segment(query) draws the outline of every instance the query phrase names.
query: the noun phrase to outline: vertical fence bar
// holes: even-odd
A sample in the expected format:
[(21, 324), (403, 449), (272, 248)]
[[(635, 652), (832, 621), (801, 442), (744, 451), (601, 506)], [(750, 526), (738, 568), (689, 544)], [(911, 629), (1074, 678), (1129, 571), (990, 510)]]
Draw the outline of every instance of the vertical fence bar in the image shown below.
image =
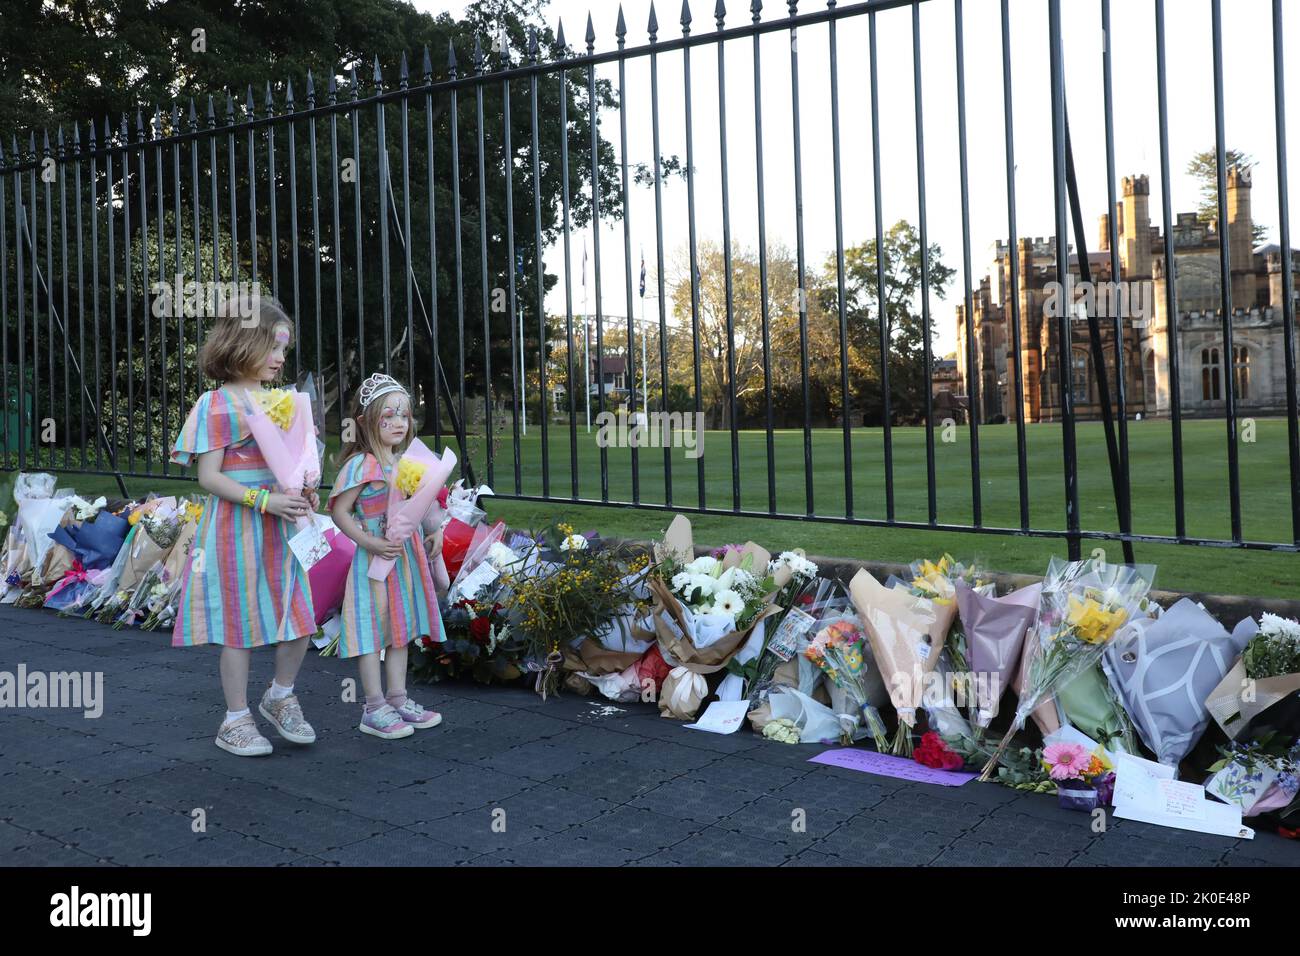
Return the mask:
[[(171, 118), (173, 183), (173, 225), (174, 277), (178, 286), (183, 285), (182, 272), (182, 215), (180, 145), (180, 116), (178, 106), (173, 102)], [(177, 309), (175, 314), (178, 364), (178, 403), (179, 421), (183, 423), (185, 419), (186, 385), (186, 367), (188, 363), (184, 348), (184, 331), (185, 309)], [(169, 473), (170, 455), (163, 455), (164, 474)], [(170, 439), (171, 433), (167, 417), (164, 421), (164, 437)], [(254, 250), (256, 247), (256, 233), (255, 226), (251, 234)], [(164, 399), (164, 415), (167, 416), (168, 403)]]
[[(732, 468), (733, 511), (741, 511), (740, 458), (737, 413), (734, 311), (734, 280), (732, 266), (731, 231), (725, 81), (725, 41), (721, 38), (725, 27), (725, 5), (719, 0), (715, 9), (716, 28), (720, 38), (717, 44), (718, 70), (719, 131), (721, 191), (727, 350), (727, 396)], [(852, 464), (846, 460), (846, 468)]]
[[(571, 471), (571, 497), (577, 499), (579, 493), (576, 420), (576, 393), (573, 362), (574, 343), (571, 269), (570, 190), (568, 148), (569, 135), (567, 71), (561, 68), (558, 72), (560, 103), (562, 204), (563, 220), (563, 240), (565, 265), (566, 345), (566, 390), (569, 406), (570, 465)], [(562, 21), (558, 25), (556, 40), (559, 60), (565, 60), (568, 56)]]
[[(1113, 99), (1111, 44), (1110, 0), (1102, 0), (1103, 58), (1103, 99), (1105, 127), (1108, 213), (1108, 243), (1110, 250), (1112, 281), (1118, 283), (1121, 278), (1116, 216)], [(1124, 324), (1120, 309), (1115, 309), (1114, 328), (1116, 355), (1116, 390), (1119, 446), (1120, 506), (1119, 520), (1121, 531), (1128, 534), (1132, 531), (1131, 514), (1131, 493), (1127, 417), (1127, 389)], [(1131, 560), (1132, 542), (1125, 542), (1125, 560)]]
[(965, 97), (964, 26), (963, 0), (955, 0), (954, 13), (955, 23), (956, 74), (960, 190), (963, 245), (964, 314), (967, 333), (967, 387), (969, 407), (968, 427), (971, 459), (972, 523), (977, 529), (982, 523), (982, 512), (978, 426), (980, 415), (980, 390), (977, 337), (973, 313), (968, 174)]
[(237, 283), (239, 279), (239, 235), (237, 219), (236, 152), (235, 137), (235, 129), (236, 123), (235, 106), (231, 92), (227, 89), (227, 104), (226, 109), (227, 131), (228, 185), (229, 196), (231, 251), (231, 281)]
[[(157, 281), (166, 284), (164, 196), (163, 137), (161, 108), (156, 106), (153, 120), (152, 131), (155, 144), (155, 215), (157, 235)], [(165, 309), (157, 323), (159, 337), (161, 394), (160, 410), (161, 440), (162, 446), (159, 450), (163, 461), (163, 472), (167, 473), (169, 432), (168, 425), (168, 372), (166, 328), (169, 317)], [(170, 298), (173, 308), (182, 290), (173, 289)], [(153, 397), (150, 391), (149, 402), (149, 419), (153, 420)], [(153, 470), (153, 457), (151, 453), (149, 460), (149, 471)], [(183, 367), (185, 357), (181, 355), (179, 365)]]
[(286, 84), (285, 114), (287, 131), (290, 199), (290, 241), (292, 290), (292, 309), (294, 328), (294, 346), (293, 353), (296, 379), (302, 375), (302, 356), (305, 349), (302, 337), (302, 305), (300, 295), (300, 257), (297, 178), (295, 108), (291, 78)]
[[(128, 121), (125, 112), (121, 120), (123, 207), (124, 278), (125, 285), (127, 404), (124, 415), (127, 424), (128, 458), (128, 471), (135, 472), (135, 432), (134, 349), (131, 203), (130, 194), (130, 161), (131, 153)], [(215, 137), (213, 137), (212, 191), (214, 231), (217, 217), (215, 167)], [(214, 125), (210, 99), (209, 126)], [(116, 406), (113, 411), (115, 423), (119, 420), (119, 413)]]
[[(502, 81), (503, 166), (505, 174), (506, 226), (509, 322), (511, 333), (511, 390), (514, 480), (516, 495), (522, 494), (522, 470), (520, 440), (521, 398), (526, 402), (526, 378), (523, 371), (525, 353), (521, 311), (518, 300), (516, 255), (514, 229), (514, 155), (512, 135), (511, 86), (509, 78)], [(504, 67), (510, 68), (509, 49), (503, 43), (500, 53)]]
[[(389, 254), (387, 191), (390, 187), (388, 159), (386, 140), (386, 107), (383, 99), (377, 99), (376, 105), (377, 170), (379, 187), (378, 200), (378, 227), (382, 276), (381, 291), (384, 351), (383, 369), (386, 374), (391, 374), (392, 342), (391, 313), (391, 282)], [(382, 73), (377, 55), (374, 61), (374, 80), (376, 96), (380, 96), (383, 91)]]
[[(634, 335), (632, 259), (631, 254), (631, 222), (629, 168), (627, 134), (626, 57), (622, 55), (625, 49), (627, 29), (622, 6), (620, 2), (615, 30), (619, 52), (619, 102), (620, 146), (625, 275), (626, 279), (627, 343), (626, 355), (627, 385), (629, 392), (629, 407), (635, 419), (637, 413), (636, 362), (636, 339)], [(639, 442), (630, 442), (632, 498), (634, 504), (640, 504), (639, 464)], [(649, 420), (647, 416), (645, 429), (641, 434), (648, 434)], [(641, 368), (641, 374), (646, 375), (648, 370)], [(638, 333), (644, 336), (644, 327)], [(649, 411), (643, 407), (642, 415)], [(644, 299), (642, 313), (644, 318)]]
[(1164, 0), (1155, 0), (1155, 20), (1156, 64), (1162, 200), (1162, 219), (1164, 223), (1164, 263), (1166, 290), (1166, 321), (1169, 369), (1168, 374), (1169, 400), (1171, 419), (1176, 537), (1180, 539), (1186, 537), (1181, 415), (1181, 393), (1179, 366), (1175, 256), (1170, 180)]
[[(870, 89), (873, 162), (874, 219), (876, 243), (876, 273), (881, 386), (882, 390), (882, 431), (884, 454), (884, 472), (887, 521), (893, 522), (895, 517), (893, 470), (891, 391), (889, 372), (890, 325), (888, 311), (888, 299), (885, 289), (885, 243), (883, 219), (880, 158), (876, 15), (873, 10), (868, 14), (869, 28)], [(923, 247), (921, 253), (923, 260), (928, 253)]]
[[(33, 295), (34, 305), (39, 302), (38, 280), (45, 288), (46, 346), (46, 375), (49, 399), (45, 406), (45, 417), (54, 420), (55, 407), (54, 344), (53, 316), (54, 302), (49, 278), (53, 263), (52, 244), (51, 184), (45, 175), (42, 167), (41, 179), (45, 213), (44, 218), (45, 258), (43, 270), (40, 265), (36, 238), (37, 232), (33, 229)], [(54, 467), (56, 435), (53, 444), (45, 439), (44, 418), (38, 417), (37, 424), (41, 431), (42, 463), (50, 467)], [(43, 131), (42, 158), (52, 159), (48, 131)], [(33, 219), (35, 223), (37, 214), (37, 195), (35, 185), (35, 173), (33, 173)]]
[[(96, 427), (100, 437), (104, 436), (101, 349), (99, 258), (98, 179), (98, 170), (95, 156), (96, 148), (95, 125), (93, 120), (88, 123), (88, 147), (90, 188), (89, 209), (91, 224), (91, 292), (94, 348), (94, 370)], [(108, 202), (109, 213), (111, 216), (111, 202)], [(106, 462), (100, 467), (108, 467)], [(115, 456), (113, 466), (116, 469)], [(97, 452), (96, 461), (100, 460)]]
[(431, 357), (433, 380), (432, 397), (425, 400), (432, 402), (435, 443), (442, 444), (440, 404), (442, 364), (440, 358), (438, 309), (438, 263), (436, 233), (436, 191), (433, 99), (431, 88), (433, 80), (431, 59), (426, 45), (423, 52), (423, 68), (425, 85), (428, 90), (425, 96), (426, 138), (426, 148), (428, 163), (428, 201), (430, 269)]
[[(65, 148), (63, 131), (61, 125), (57, 132), (58, 173), (59, 179), (61, 290), (61, 363), (63, 367), (63, 440), (64, 444), (63, 465), (65, 469), (70, 468), (71, 400), (69, 358), (72, 348), (69, 323), (67, 212), (67, 169), (69, 157)], [(81, 444), (84, 449), (84, 435)], [(51, 298), (54, 292), (50, 289)]]
[[(698, 260), (695, 190), (696, 172), (694, 162), (692, 93), (690, 46), (684, 46), (683, 51), (686, 156), (687, 160), (688, 222), (693, 356), (694, 413), (697, 421), (702, 414), (702, 393), (699, 321), (701, 276)], [(702, 454), (697, 458), (697, 507), (702, 510), (707, 507), (705, 481), (704, 458)], [(683, 37), (689, 37), (692, 18), (687, 4), (684, 0), (681, 18)]]
[(245, 106), (245, 119), (247, 126), (247, 150), (250, 238), (250, 259), (251, 279), (256, 284), (259, 279), (258, 220), (256, 178), (256, 137), (254, 123), (256, 116), (252, 87), (250, 83), (247, 88), (247, 96)]
[[(106, 182), (105, 189), (108, 253), (108, 286), (110, 343), (109, 356), (110, 400), (109, 413), (112, 438), (113, 466), (116, 471), (119, 467), (120, 423), (118, 418), (117, 345), (117, 290), (114, 210), (116, 191), (114, 183), (112, 154), (113, 146), (113, 132), (106, 115), (103, 141), (106, 154)], [(196, 258), (198, 245), (196, 237)]]
[(913, 3), (912, 8), (913, 93), (918, 195), (918, 234), (920, 250), (921, 302), (923, 334), (923, 359), (926, 370), (925, 407), (926, 421), (926, 458), (928, 522), (932, 525), (937, 523), (935, 452), (933, 425), (933, 365), (931, 320), (929, 306), (929, 291), (930, 283), (928, 245), (922, 82), (921, 74), (920, 17), (920, 3)]
[[(360, 108), (358, 104), (359, 88), (355, 67), (350, 70), (351, 116), (353, 177), (355, 265), (358, 341), (357, 347), (359, 380), (363, 381), (370, 373), (365, 360), (365, 337), (364, 269), (363, 246), (361, 161), (362, 153), (359, 119)], [(274, 247), (274, 231), (272, 241)]]
[[(829, 23), (830, 95), (832, 154), (834, 200), (837, 310), (839, 325), (840, 355), (840, 379), (845, 507), (844, 516), (850, 518), (854, 515), (852, 440), (852, 416), (850, 408), (848, 365), (848, 332), (846, 306), (846, 268), (843, 221), (838, 44), (837, 20), (832, 19)], [(875, 100), (876, 82), (874, 42), (874, 13), (871, 17), (871, 78), (873, 131), (876, 118)], [(876, 201), (879, 205), (879, 172), (877, 163), (876, 174)], [(835, 0), (830, 0), (828, 8), (835, 9)], [(892, 488), (887, 481), (887, 488), (892, 500)]]
[[(14, 197), (16, 289), (18, 343), (18, 370), (17, 385), (19, 427), (18, 432), (18, 460), (20, 470), (27, 467), (26, 459), (27, 413), (26, 403), (25, 304), (25, 283), (23, 253), (23, 235), (26, 223), (22, 190), (22, 174), (16, 168), (13, 175)], [(17, 139), (15, 135), (12, 139), (12, 154), (15, 168), (22, 164), (22, 154), (19, 150)], [(8, 369), (7, 362), (5, 368), (7, 377)]]
[[(11, 391), (10, 379), (9, 336), (8, 264), (7, 216), (6, 201), (7, 188), (3, 171), (5, 167), (3, 144), (0, 142), (0, 367), (3, 377), (0, 381), (0, 391), (3, 395), (3, 421), (0, 425), (0, 433), (3, 437), (2, 453), (0, 457), (0, 467), (8, 471), (9, 467), (11, 438), (9, 426), (9, 402)], [(23, 425), (22, 384), (20, 380), (16, 385), (19, 431)], [(16, 166), (18, 160), (16, 155), (13, 160)]]
[[(406, 380), (410, 388), (414, 390), (414, 316), (411, 219), (410, 212), (411, 199), (410, 180), (409, 111), (409, 96), (404, 94), (401, 100), (401, 127), (403, 194), (403, 228), (402, 237), (405, 265), (404, 283), (405, 287), (407, 364), (406, 369)], [(402, 52), (399, 73), (399, 89), (405, 94), (409, 89), (409, 75), (406, 54)]]
[[(757, 217), (763, 360), (765, 416), (765, 440), (767, 460), (768, 514), (776, 513), (774, 414), (771, 374), (770, 305), (768, 290), (768, 270), (766, 226), (765, 179), (762, 121), (762, 97), (761, 36), (755, 31), (752, 38), (753, 54)], [(751, 0), (752, 23), (756, 25), (761, 22), (762, 0)]]
[[(145, 432), (145, 473), (152, 472), (152, 418), (149, 413), (152, 395), (151, 386), (150, 309), (149, 255), (148, 244), (149, 234), (147, 184), (147, 149), (142, 114), (138, 108), (137, 113), (137, 143), (139, 148), (138, 163), (139, 178), (138, 189), (139, 200), (140, 262), (141, 275), (140, 282), (141, 316), (143, 331), (144, 398), (146, 414), (142, 424)], [(136, 404), (132, 402), (127, 413), (133, 422), (136, 415)]]
[[(345, 420), (350, 412), (350, 401), (344, 357), (343, 294), (344, 273), (341, 248), (342, 242), (339, 186), (340, 164), (338, 141), (338, 111), (330, 109), (330, 165), (332, 232), (333, 241), (331, 251), (334, 262), (337, 378), (337, 398), (339, 429), (342, 435)], [(337, 105), (337, 80), (332, 66), (327, 89), (327, 100), (330, 107)]]
[(1289, 215), (1289, 193), (1286, 136), (1282, 0), (1272, 0), (1272, 25), (1275, 113), (1275, 134), (1278, 173), (1280, 250), (1282, 275), (1284, 356), (1287, 395), (1291, 509), (1293, 542), (1300, 546), (1300, 418), (1297, 413), (1297, 382), (1295, 344), (1295, 317)]
[[(652, 143), (653, 147), (656, 236), (657, 269), (656, 276), (660, 331), (661, 411), (667, 416), (669, 388), (664, 265), (663, 211), (662, 196), (663, 165), (661, 155), (659, 116), (658, 54), (656, 49), (658, 25), (654, 4), (652, 0), (648, 23), (648, 30), (650, 47)], [(671, 442), (664, 442), (663, 453), (665, 507), (673, 505)]]
[(542, 215), (540, 193), (541, 182), (538, 107), (539, 85), (538, 67), (540, 53), (537, 29), (531, 27), (529, 36), (530, 88), (531, 156), (533, 195), (534, 241), (539, 360), (539, 403), (541, 426), (542, 495), (549, 498), (549, 425), (550, 403), (547, 388), (548, 338), (546, 328), (544, 251), (542, 240)]
[[(458, 346), (459, 393), (458, 398), (459, 425), (458, 436), (462, 458), (464, 457), (467, 425), (466, 419), (464, 290), (463, 285), (463, 257), (461, 216), (458, 87), (453, 83), (451, 90), (451, 135), (454, 239)], [(454, 47), (449, 41), (449, 69), (451, 81), (457, 80), (457, 63)]]
[[(605, 412), (605, 383), (603, 345), (603, 315), (600, 244), (600, 203), (601, 197), (599, 155), (599, 111), (596, 95), (594, 64), (589, 63), (587, 71), (591, 169), (593, 257), (596, 313), (596, 344), (597, 388), (599, 413), (602, 419)], [(601, 501), (609, 501), (608, 486), (608, 452), (605, 442), (598, 442), (601, 474)], [(587, 52), (588, 58), (594, 54), (594, 27), (589, 13), (586, 34)], [(584, 316), (584, 324), (589, 317)]]
[(493, 412), (491, 359), (490, 298), (487, 234), (486, 179), (483, 96), (486, 62), (480, 41), (476, 34), (474, 53), (475, 80), (478, 206), (479, 220), (481, 295), (483, 334), (483, 392), (485, 411), (485, 448), (489, 486), (495, 484), (493, 444)]
[[(270, 228), (270, 240), (269, 255), (271, 267), (273, 296), (281, 297), (281, 290), (278, 276), (279, 258), (275, 147), (275, 110), (270, 81), (266, 85), (264, 102), (267, 119), (273, 121), (266, 124), (268, 187), (268, 216)], [(356, 183), (358, 194), (360, 190), (360, 172), (358, 168)], [(360, 152), (358, 148), (357, 153), (358, 166), (360, 161)], [(360, 313), (361, 307), (360, 300), (357, 307)], [(295, 336), (295, 347), (298, 340)]]
[[(1002, 56), (1003, 99), (1008, 217), (1008, 255), (1010, 275), (1009, 294), (1012, 329), (1013, 378), (1016, 404), (1015, 413), (1020, 526), (1023, 531), (1029, 528), (1028, 476), (1025, 422), (1022, 347), (1022, 320), (1020, 306), (1019, 243), (1017, 228), (1013, 107), (1012, 102), (1010, 39), (1010, 20), (1007, 0), (1001, 0)], [(1114, 204), (1113, 191), (1110, 201), (1112, 225)], [(1116, 243), (1113, 239), (1111, 248), (1114, 252)], [(1113, 189), (1113, 173), (1110, 179)], [(1110, 0), (1103, 0), (1107, 6)]]
[[(196, 283), (203, 283), (203, 269), (201, 253), (201, 201), (199, 189), (198, 154), (199, 144), (198, 138), (191, 138), (189, 145), (191, 168), (192, 238), (194, 277)], [(197, 130), (197, 115), (192, 97), (189, 104), (188, 126), (192, 136)], [(196, 347), (201, 345), (204, 333), (203, 317), (198, 317), (195, 323), (195, 341)], [(204, 383), (200, 379), (199, 386)]]
[[(1060, 0), (1049, 0), (1050, 75), (1052, 106), (1054, 199), (1056, 241), (1056, 266), (1058, 281), (1064, 283), (1068, 275), (1067, 222), (1067, 204), (1064, 69), (1060, 9)], [(1074, 409), (1072, 400), (1070, 322), (1069, 309), (1062, 308), (1055, 318), (1057, 329), (1058, 368), (1061, 411), (1068, 547), (1070, 560), (1078, 560), (1081, 550), (1079, 523)], [(967, 317), (969, 327), (971, 314), (968, 307)]]
[[(814, 499), (810, 385), (807, 290), (805, 268), (806, 255), (804, 232), (799, 75), (796, 25), (790, 26), (791, 79), (792, 87), (792, 138), (794, 162), (794, 176), (798, 302), (800, 339), (800, 359), (803, 412), (803, 436), (805, 471), (806, 513), (810, 517), (815, 513)], [(789, 15), (793, 20), (797, 15), (797, 0), (788, 0)]]
[(213, 282), (220, 282), (222, 277), (220, 262), (218, 186), (218, 175), (216, 121), (213, 99), (210, 95), (208, 101), (207, 127), (209, 132), (206, 137), (209, 144), (209, 171), (212, 244)]
[(321, 288), (320, 199), (318, 177), (317, 122), (315, 114), (316, 98), (313, 78), (310, 69), (307, 74), (307, 85), (306, 90), (308, 111), (309, 153), (312, 223), (313, 301), (316, 336), (316, 361), (315, 372), (319, 379), (316, 387), (323, 403), (325, 391), (325, 381), (323, 347)]
[(1227, 450), (1232, 541), (1242, 541), (1240, 484), (1235, 385), (1236, 359), (1233, 331), (1232, 277), (1226, 190), (1225, 121), (1224, 111), (1221, 0), (1211, 0), (1213, 72), (1216, 149), (1216, 173), (1221, 291), (1222, 326), (1224, 340), (1225, 418), (1227, 429)]

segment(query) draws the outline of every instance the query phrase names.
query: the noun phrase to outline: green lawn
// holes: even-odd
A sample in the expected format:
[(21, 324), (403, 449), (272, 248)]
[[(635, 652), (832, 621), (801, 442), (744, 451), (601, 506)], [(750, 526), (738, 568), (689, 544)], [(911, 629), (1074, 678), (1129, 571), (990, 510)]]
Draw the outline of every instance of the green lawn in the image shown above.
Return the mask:
[[(1051, 554), (1065, 554), (1064, 540), (861, 527), (824, 522), (692, 516), (699, 544), (719, 544), (751, 538), (774, 550), (799, 546), (814, 554), (897, 561), (946, 550), (1001, 570), (1042, 573)], [(1159, 564), (1158, 587), (1285, 597), (1300, 597), (1300, 555), (1199, 547), (1137, 545), (1137, 558)], [(1239, 441), (1243, 535), (1249, 541), (1287, 542), (1291, 539), (1285, 419), (1258, 419), (1253, 441)], [(1183, 425), (1187, 534), (1203, 538), (1230, 538), (1226, 427), (1221, 421), (1187, 421)], [(1171, 426), (1166, 420), (1129, 423), (1134, 531), (1170, 535), (1175, 531)], [(491, 513), (517, 524), (541, 524), (560, 513), (609, 535), (655, 538), (670, 518), (660, 511), (500, 500)], [(980, 428), (982, 521), (987, 526), (1019, 526), (1016, 434), (1013, 425)], [(1065, 528), (1060, 426), (1032, 424), (1026, 428), (1030, 524), (1037, 529)], [(1118, 529), (1101, 424), (1085, 423), (1078, 427), (1080, 514), (1084, 530)], [(966, 429), (958, 428), (952, 443), (935, 436), (938, 518), (941, 523), (968, 524), (972, 521), (970, 452)], [(893, 429), (893, 474), (897, 520), (927, 521), (925, 429), (908, 427)], [(861, 428), (852, 435), (853, 514), (862, 518), (885, 517), (882, 429)], [(820, 428), (812, 433), (814, 508), (817, 515), (842, 516), (845, 512), (843, 432)], [(775, 434), (777, 511), (799, 515), (806, 511), (803, 432), (783, 429)], [(768, 510), (766, 435), (760, 430), (739, 433), (741, 508)], [(733, 504), (731, 438), (729, 431), (706, 432), (703, 460), (707, 506), (730, 509)], [(578, 497), (600, 500), (601, 450), (581, 422), (577, 429)], [(549, 431), (550, 491), (553, 498), (571, 494), (570, 439), (568, 425), (552, 424)], [(534, 421), (520, 442), (520, 493), (542, 494), (541, 433)], [(648, 504), (665, 504), (663, 449), (642, 447), (639, 454), (640, 498)], [(671, 449), (674, 505), (697, 506), (697, 461), (680, 448)], [(631, 451), (626, 448), (606, 449), (610, 501), (632, 500)], [(516, 493), (511, 434), (499, 426), (491, 484), (502, 494)], [(67, 481), (82, 492), (111, 493), (116, 487), (112, 477), (82, 476)], [(481, 440), (470, 438), (480, 482), (489, 480)], [(173, 487), (161, 480), (134, 479), (127, 485), (132, 493)], [(1120, 547), (1111, 543), (1105, 548), (1112, 561), (1121, 557)]]

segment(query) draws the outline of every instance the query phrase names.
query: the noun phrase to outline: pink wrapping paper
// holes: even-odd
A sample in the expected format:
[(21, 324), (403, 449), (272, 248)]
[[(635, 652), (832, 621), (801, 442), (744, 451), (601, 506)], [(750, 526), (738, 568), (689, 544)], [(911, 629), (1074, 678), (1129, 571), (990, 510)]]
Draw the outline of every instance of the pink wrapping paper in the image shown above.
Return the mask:
[(309, 582), (315, 614), (316, 625), (320, 626), (340, 607), (343, 601), (348, 577), (357, 545), (338, 529), (331, 529), (325, 532), (325, 536), (331, 547), (330, 554), (318, 562), (308, 571)]
[[(438, 493), (457, 464), (457, 459), (452, 449), (445, 449), (440, 458), (425, 446), (419, 438), (415, 438), (402, 457), (410, 459), (426, 466), (426, 471), (414, 495), (406, 498), (396, 484), (400, 460), (394, 467), (389, 483), (386, 539), (393, 542), (403, 542), (419, 529), (424, 519), (436, 502)], [(395, 561), (375, 557), (370, 561), (368, 575), (371, 580), (384, 581), (395, 566)]]
[[(310, 399), (307, 395), (294, 391), (295, 412), (288, 430), (283, 430), (270, 419), (259, 403), (250, 398), (248, 416), (249, 425), (258, 447), (281, 490), (287, 494), (296, 495), (319, 484), (321, 471)], [(300, 530), (311, 527), (314, 518), (308, 515), (298, 519), (294, 522)]]

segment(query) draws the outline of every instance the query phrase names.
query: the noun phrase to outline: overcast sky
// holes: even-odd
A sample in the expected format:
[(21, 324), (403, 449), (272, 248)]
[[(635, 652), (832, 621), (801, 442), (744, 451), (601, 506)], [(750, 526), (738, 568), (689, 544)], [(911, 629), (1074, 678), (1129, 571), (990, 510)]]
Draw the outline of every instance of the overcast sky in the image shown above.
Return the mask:
[[(953, 0), (929, 0), (921, 5), (924, 131), (928, 230), (957, 276), (945, 300), (932, 301), (940, 355), (956, 347), (954, 306), (962, 299), (962, 240)], [(966, 98), (973, 287), (989, 269), (994, 242), (1008, 236), (999, 0), (965, 0), (964, 15)], [(1252, 198), (1255, 217), (1277, 241), (1278, 205), (1270, 0), (1233, 0), (1222, 5), (1226, 144), (1258, 159)], [(1047, 4), (1039, 0), (1010, 0), (1018, 232), (1021, 237), (1046, 236), (1054, 232)], [(1150, 175), (1152, 222), (1161, 225), (1154, 0), (1112, 0), (1116, 177), (1142, 172)], [(1211, 0), (1167, 0), (1167, 31), (1171, 188), (1174, 213), (1195, 209), (1198, 186), (1181, 171), (1194, 152), (1214, 146)], [(910, 7), (878, 13), (877, 20), (882, 208), (886, 228), (897, 219), (918, 220)], [(1106, 207), (1105, 148), (1102, 107), (1100, 0), (1063, 2), (1068, 106), (1089, 249), (1096, 249), (1098, 216)], [(806, 250), (810, 271), (835, 251), (828, 26), (801, 29), (798, 44)], [(841, 19), (838, 46), (845, 243), (854, 244), (874, 236), (868, 16)], [(790, 34), (778, 30), (761, 40), (767, 235), (795, 248)], [(752, 40), (726, 43), (727, 143), (732, 240), (756, 249), (757, 231)], [(722, 228), (717, 46), (691, 50), (698, 238), (720, 240)], [(562, 17), (571, 47), (582, 47), (588, 8), (593, 10), (598, 51), (612, 50), (618, 5), (608, 0), (551, 0), (547, 17), (552, 26)], [(682, 55), (660, 56), (661, 151), (685, 157)], [(635, 163), (652, 158), (648, 56), (627, 62), (629, 159)], [(626, 313), (622, 224), (601, 231), (602, 297), (606, 315)], [(632, 188), (633, 292), (643, 245), (649, 272), (648, 294), (654, 294), (655, 236), (653, 189)], [(1300, 9), (1292, 9), (1286, 28), (1289, 157), (1299, 156)], [(664, 191), (665, 257), (687, 244), (686, 186), (677, 178)], [(645, 43), (649, 0), (626, 0), (629, 49)], [(658, 5), (661, 41), (679, 36), (680, 5), (670, 0)], [(582, 233), (573, 236), (574, 310), (581, 311)], [(413, 0), (417, 9), (461, 15), (467, 5), (461, 0)], [(702, 0), (694, 6), (693, 33), (713, 32), (713, 4)], [(732, 0), (728, 26), (749, 23), (748, 3)], [(618, 115), (602, 113), (602, 133), (618, 147)], [(550, 312), (564, 312), (563, 282), (547, 297)], [(783, 19), (787, 4), (769, 1), (764, 19)], [(562, 271), (562, 249), (547, 253), (548, 271)], [(617, 63), (599, 69), (597, 76), (617, 82)], [(821, 9), (822, 3), (804, 1), (801, 10)], [(657, 314), (655, 301), (647, 297), (646, 314)], [(1292, 202), (1292, 233), (1300, 228)]]

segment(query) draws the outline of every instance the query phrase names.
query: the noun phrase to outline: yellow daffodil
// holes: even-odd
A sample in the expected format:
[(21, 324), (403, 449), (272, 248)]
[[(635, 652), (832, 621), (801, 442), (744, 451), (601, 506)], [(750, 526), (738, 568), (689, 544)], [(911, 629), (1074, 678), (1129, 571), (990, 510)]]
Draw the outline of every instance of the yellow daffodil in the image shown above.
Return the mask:
[(1110, 639), (1127, 618), (1127, 611), (1122, 608), (1108, 609), (1095, 599), (1089, 597), (1082, 601), (1071, 595), (1068, 606), (1067, 626), (1083, 640), (1093, 644), (1104, 643)]
[(427, 466), (421, 463), (403, 457), (399, 462), (396, 482), (397, 488), (409, 497), (413, 495), (418, 488), (427, 470)]
[(295, 409), (294, 397), (292, 393), (282, 389), (264, 390), (257, 395), (260, 405), (272, 422), (282, 429), (287, 431), (290, 427)]

